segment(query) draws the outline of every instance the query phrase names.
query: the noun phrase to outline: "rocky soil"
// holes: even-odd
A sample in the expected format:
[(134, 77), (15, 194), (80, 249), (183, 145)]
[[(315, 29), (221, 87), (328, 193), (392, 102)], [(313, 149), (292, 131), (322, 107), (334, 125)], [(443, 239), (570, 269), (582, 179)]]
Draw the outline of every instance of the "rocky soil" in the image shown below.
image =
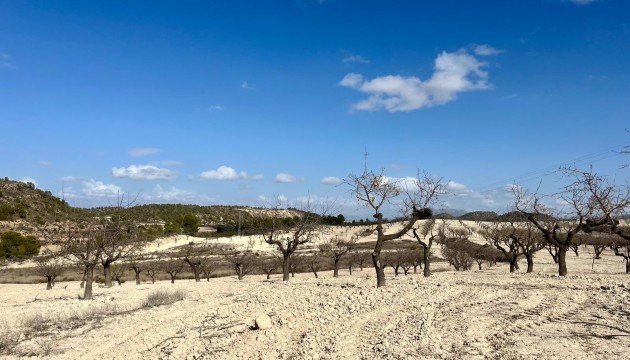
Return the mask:
[[(608, 254), (591, 268), (590, 254), (585, 251), (578, 257), (569, 258), (570, 277), (562, 278), (553, 275), (555, 268), (546, 253), (538, 253), (537, 274), (509, 273), (505, 264), (480, 271), (462, 272), (446, 271), (445, 264), (435, 264), (435, 275), (426, 280), (421, 274), (395, 277), (388, 272), (388, 287), (376, 289), (373, 268), (351, 274), (344, 270), (339, 278), (333, 278), (331, 273), (322, 273), (317, 280), (310, 274), (298, 274), (285, 284), (277, 274), (268, 281), (260, 276), (249, 276), (240, 282), (232, 277), (197, 283), (191, 280), (135, 285), (128, 283), (108, 289), (95, 287), (95, 301), (77, 300), (80, 290), (77, 282), (59, 283), (52, 291), (44, 291), (44, 285), (0, 285), (0, 347), (5, 346), (5, 358), (12, 359), (24, 356), (40, 356), (55, 359), (445, 359), (630, 359), (630, 275), (624, 275), (620, 259)], [(185, 300), (157, 307), (142, 307), (142, 302), (157, 289), (185, 291)], [(272, 328), (264, 330), (255, 329), (255, 319), (269, 315)]]

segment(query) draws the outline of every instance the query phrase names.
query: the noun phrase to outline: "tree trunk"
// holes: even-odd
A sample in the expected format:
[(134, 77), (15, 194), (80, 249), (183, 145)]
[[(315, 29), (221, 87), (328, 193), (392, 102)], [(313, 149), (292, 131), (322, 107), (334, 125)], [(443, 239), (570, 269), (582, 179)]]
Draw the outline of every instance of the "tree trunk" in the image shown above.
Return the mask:
[(413, 271), (415, 275), (417, 273), (417, 269), (418, 265), (416, 264), (413, 265)]
[(193, 268), (193, 269), (195, 280), (195, 282), (200, 282), (201, 279), (200, 274), (200, 269), (199, 271), (198, 267), (197, 267)]
[(237, 276), (239, 281), (243, 279), (244, 276), (243, 271), (243, 266), (242, 264), (238, 264), (237, 266), (236, 264), (236, 268)]
[(140, 273), (139, 271), (135, 271), (135, 275), (136, 285), (140, 285), (141, 283), (140, 277)]
[(86, 277), (86, 282), (85, 284), (83, 300), (92, 300), (93, 296), (92, 294), (93, 280), (93, 275), (94, 267), (92, 266), (88, 266), (85, 271)]
[(630, 274), (630, 262), (626, 262), (626, 274)]
[(380, 252), (373, 252), (371, 255), (373, 263), (375, 268), (377, 279), (377, 288), (382, 287), (386, 285), (384, 270), (381, 263), (380, 256)]
[(205, 276), (207, 280), (208, 283), (210, 280), (210, 273), (206, 273)]
[(337, 278), (338, 276), (339, 263), (339, 259), (333, 259), (334, 261), (333, 277)]
[(532, 273), (534, 270), (533, 254), (525, 254), (527, 262), (527, 273)]
[(566, 276), (567, 274), (566, 256), (568, 248), (567, 246), (560, 246), (557, 253), (558, 258), (559, 276)]
[(516, 269), (515, 264), (516, 262), (514, 260), (510, 260), (509, 262), (510, 266), (510, 271), (509, 269), (510, 273), (516, 272), (515, 271)]
[(352, 275), (352, 265), (349, 265), (348, 269), (349, 267), (349, 274)]
[(428, 248), (424, 248), (423, 262), (424, 264), (424, 277), (430, 277), (431, 273), (430, 268), (430, 253)]
[(270, 278), (270, 274), (268, 271), (266, 274), (266, 279), (269, 280)]
[(313, 275), (314, 273), (315, 278), (318, 278), (318, 275), (316, 270), (312, 269)]
[(52, 276), (47, 276), (47, 285), (46, 290), (51, 290), (52, 288)]
[(478, 268), (481, 272), (482, 268), (482, 262), (478, 262)]
[(80, 286), (81, 290), (82, 289), (85, 287), (86, 275), (87, 270), (84, 270), (81, 281)]
[(515, 270), (520, 270), (519, 263), (518, 265), (518, 260), (515, 254), (514, 259), (514, 264)]
[(287, 255), (283, 256), (283, 265), (282, 263), (283, 269), (283, 281), (289, 281), (289, 275), (290, 271), (289, 266), (289, 256), (285, 256)]
[(111, 264), (107, 262), (106, 261), (103, 265), (105, 281), (104, 287), (111, 287), (112, 285), (111, 268)]

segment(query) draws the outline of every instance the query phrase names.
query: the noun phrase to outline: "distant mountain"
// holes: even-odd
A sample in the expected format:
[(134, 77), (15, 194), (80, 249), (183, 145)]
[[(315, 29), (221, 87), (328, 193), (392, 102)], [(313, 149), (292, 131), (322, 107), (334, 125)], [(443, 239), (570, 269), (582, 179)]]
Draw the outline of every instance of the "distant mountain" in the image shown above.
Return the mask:
[(463, 215), (467, 213), (467, 211), (459, 209), (441, 208), (443, 209), (437, 209), (433, 210), (434, 215), (435, 214), (447, 214), (452, 216), (453, 217), (458, 217)]
[(499, 215), (495, 212), (491, 211), (477, 211), (473, 212), (470, 212), (462, 215), (458, 217), (459, 220), (478, 221), (490, 221), (495, 220), (498, 216)]

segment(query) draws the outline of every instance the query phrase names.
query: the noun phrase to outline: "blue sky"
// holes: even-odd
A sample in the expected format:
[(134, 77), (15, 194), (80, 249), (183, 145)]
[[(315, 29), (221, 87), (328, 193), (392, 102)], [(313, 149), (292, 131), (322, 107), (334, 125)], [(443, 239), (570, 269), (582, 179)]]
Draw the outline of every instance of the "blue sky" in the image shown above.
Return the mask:
[(542, 178), (544, 191), (553, 192), (563, 183), (553, 171), (563, 164), (593, 165), (595, 170), (625, 182), (630, 171), (620, 167), (630, 159), (615, 152), (630, 143), (630, 50), (630, 3), (622, 0), (440, 1), (293, 1), (132, 1), (83, 2), (73, 1), (0, 1), (0, 121), (2, 128), (0, 175), (18, 180), (33, 179), (38, 187), (59, 194), (63, 186), (65, 198), (76, 206), (108, 205), (118, 192), (138, 194), (141, 202), (259, 205), (262, 199), (282, 196), (293, 202), (307, 196), (338, 198), (347, 215), (360, 214), (345, 187), (334, 185), (351, 172), (361, 172), (366, 151), (368, 166), (397, 179), (415, 175), (417, 167), (451, 182), (452, 195), (444, 199), (447, 208), (507, 211), (511, 200), (506, 185), (537, 186)]

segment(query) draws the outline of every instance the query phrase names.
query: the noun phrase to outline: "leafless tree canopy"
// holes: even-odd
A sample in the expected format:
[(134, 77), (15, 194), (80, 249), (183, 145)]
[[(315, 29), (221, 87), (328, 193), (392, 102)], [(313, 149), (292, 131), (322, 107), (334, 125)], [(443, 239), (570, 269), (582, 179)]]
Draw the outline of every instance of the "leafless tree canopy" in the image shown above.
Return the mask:
[[(377, 240), (372, 255), (372, 259), (377, 276), (377, 287), (386, 286), (385, 278), (380, 256), (384, 242), (400, 238), (411, 230), (417, 220), (429, 218), (431, 214), (429, 207), (438, 197), (446, 192), (446, 186), (442, 183), (442, 179), (436, 179), (418, 171), (416, 179), (410, 184), (402, 184), (390, 178), (386, 177), (382, 169), (378, 174), (366, 167), (360, 175), (351, 174), (343, 181), (349, 187), (352, 194), (360, 204), (370, 209), (376, 222), (375, 230), (377, 235)], [(392, 204), (395, 199), (403, 193), (407, 195), (402, 204), (401, 212), (406, 220), (402, 230), (392, 233), (387, 233), (384, 226), (383, 207), (388, 204)]]

